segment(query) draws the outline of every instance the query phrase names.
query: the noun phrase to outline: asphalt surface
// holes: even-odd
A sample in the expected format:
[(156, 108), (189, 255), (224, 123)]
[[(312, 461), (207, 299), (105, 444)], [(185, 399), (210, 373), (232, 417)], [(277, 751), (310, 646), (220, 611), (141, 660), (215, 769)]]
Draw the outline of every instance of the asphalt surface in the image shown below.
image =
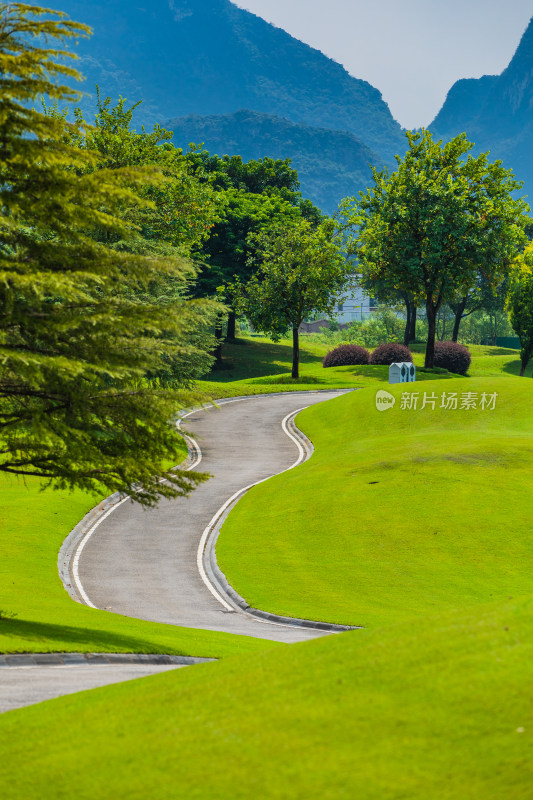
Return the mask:
[[(197, 564), (197, 552), (202, 533), (219, 508), (236, 492), (247, 486), (291, 467), (298, 457), (297, 445), (282, 431), (281, 422), (292, 411), (320, 402), (332, 401), (339, 393), (315, 392), (247, 398), (222, 404), (219, 408), (198, 411), (187, 417), (183, 427), (200, 445), (202, 456), (198, 469), (214, 476), (194, 491), (190, 497), (170, 501), (162, 500), (155, 509), (146, 510), (130, 502), (121, 503), (97, 528), (85, 545), (79, 563), (79, 577), (85, 592), (96, 607), (124, 615), (181, 626), (221, 631), (290, 643), (326, 635), (319, 631), (291, 627), (258, 620), (241, 612), (225, 610), (202, 581)], [(177, 664), (97, 663), (107, 657), (59, 654), (42, 656), (0, 656), (0, 713), (64, 695), (179, 668)], [(92, 658), (94, 663), (73, 663), (85, 659)], [(50, 663), (56, 659), (68, 663)]]
[(89, 665), (36, 666), (5, 668), (0, 670), (0, 713), (65, 695), (146, 676), (157, 673), (180, 668), (180, 666), (136, 665), (112, 665), (93, 664)]
[(197, 565), (197, 551), (202, 533), (216, 512), (235, 492), (252, 483), (288, 469), (298, 457), (297, 447), (282, 430), (281, 422), (291, 411), (320, 402), (333, 401), (337, 393), (315, 392), (247, 398), (223, 404), (218, 408), (198, 411), (186, 418), (183, 427), (199, 443), (203, 458), (198, 468), (214, 476), (194, 491), (190, 497), (170, 501), (162, 500), (155, 509), (144, 509), (130, 502), (123, 503), (103, 521), (84, 547), (79, 563), (79, 575), (84, 591), (94, 606), (120, 614), (169, 624), (227, 632), (286, 642), (294, 642), (316, 637), (321, 633), (256, 620), (242, 613), (226, 611), (210, 593), (201, 579)]

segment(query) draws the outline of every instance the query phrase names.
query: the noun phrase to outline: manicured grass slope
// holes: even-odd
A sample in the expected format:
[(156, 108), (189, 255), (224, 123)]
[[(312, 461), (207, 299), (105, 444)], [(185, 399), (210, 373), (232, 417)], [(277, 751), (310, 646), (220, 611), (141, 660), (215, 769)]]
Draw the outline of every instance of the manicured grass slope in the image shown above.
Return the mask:
[(369, 388), (314, 406), (298, 416), (297, 423), (309, 436), (317, 449), (308, 463), (252, 489), (238, 504), (224, 525), (217, 547), (218, 562), (232, 584), (254, 606), (289, 615), (371, 627), (480, 603), (490, 603), (531, 593), (533, 494), (529, 490), (533, 473), (533, 442), (532, 387), (529, 381), (487, 379), (453, 380), (425, 383), (422, 392), (450, 392), (499, 393), (495, 411), (443, 410), (439, 408), (414, 411), (400, 409), (400, 396), (405, 387), (387, 387), (399, 398), (393, 410), (378, 412), (375, 406), (375, 391)]
[(166, 653), (218, 657), (239, 652), (245, 652), (271, 645), (260, 640), (146, 622), (88, 608), (72, 601), (60, 582), (57, 570), (57, 555), (64, 538), (98, 500), (84, 492), (40, 491), (36, 479), (24, 480), (2, 475), (0, 481), (0, 652), (36, 652), (77, 651)]
[[(210, 373), (204, 381), (198, 381), (198, 387), (209, 395), (216, 398), (277, 392), (343, 388), (358, 388), (388, 381), (388, 367), (371, 365), (322, 368), (322, 359), (333, 347), (301, 337), (300, 368), (300, 377), (297, 381), (291, 378), (292, 346), (287, 339), (275, 344), (263, 337), (241, 337), (235, 344), (224, 344), (224, 368)], [(449, 374), (438, 375), (419, 373), (418, 380), (453, 377)], [(424, 360), (422, 353), (415, 353), (414, 359), (418, 366), (423, 366)], [(506, 351), (512, 354), (516, 357), (515, 351)]]
[(65, 698), (0, 716), (0, 780), (5, 800), (74, 797), (85, 800), (127, 797), (137, 800), (184, 797), (199, 800), (243, 800), (262, 799), (389, 800), (529, 800), (533, 776), (531, 662), (533, 655), (532, 602), (509, 601), (461, 613), (449, 613), (385, 630), (358, 631), (188, 669)]

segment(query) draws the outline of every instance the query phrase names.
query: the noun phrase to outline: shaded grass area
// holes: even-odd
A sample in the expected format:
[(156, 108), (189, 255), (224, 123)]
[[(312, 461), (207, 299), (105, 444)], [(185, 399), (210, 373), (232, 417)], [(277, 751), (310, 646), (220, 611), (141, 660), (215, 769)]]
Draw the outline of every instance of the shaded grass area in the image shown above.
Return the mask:
[[(520, 368), (521, 364), (518, 351), (513, 349), (481, 345), (467, 345), (472, 357), (472, 362), (468, 373), (469, 377), (519, 377)], [(424, 362), (425, 344), (415, 344), (410, 346), (414, 356), (414, 363), (422, 367)]]
[(74, 792), (79, 800), (105, 800), (118, 797), (172, 799), (179, 796), (201, 800), (248, 800), (254, 798), (400, 800), (529, 800), (533, 773), (533, 702), (530, 666), (533, 655), (532, 601), (507, 601), (500, 604), (417, 619), (415, 623), (374, 631), (356, 631), (300, 644), (203, 665), (55, 700), (0, 716), (0, 778), (6, 800), (26, 800), (30, 797), (67, 798)]
[(42, 491), (36, 479), (21, 480), (4, 474), (0, 477), (0, 652), (52, 652), (56, 651), (165, 653), (183, 655), (220, 657), (267, 647), (270, 643), (245, 637), (152, 623), (92, 609), (72, 601), (61, 583), (57, 569), (57, 554), (64, 539), (70, 531), (99, 500), (84, 492)]
[[(224, 368), (211, 372), (204, 381), (198, 381), (198, 387), (209, 395), (218, 398), (288, 391), (315, 391), (319, 389), (358, 388), (388, 381), (388, 367), (368, 365), (322, 368), (322, 359), (330, 349), (327, 345), (307, 340), (302, 336), (300, 359), (300, 378), (295, 380), (291, 377), (292, 343), (285, 339), (275, 344), (265, 337), (251, 336), (237, 340), (234, 344), (224, 343)], [(418, 372), (418, 381), (452, 377), (450, 373), (436, 374)], [(417, 357), (417, 364), (423, 366), (423, 358)]]
[[(297, 423), (316, 445), (313, 458), (302, 466), (253, 488), (237, 505), (225, 523), (217, 544), (217, 559), (231, 584), (253, 606), (286, 615), (371, 627), (477, 603), (495, 603), (510, 596), (528, 595), (531, 591), (533, 494), (526, 489), (533, 475), (533, 419), (531, 408), (533, 387), (529, 381), (473, 378), (409, 386), (408, 391), (415, 391), (435, 397), (435, 409), (401, 410), (401, 398), (406, 386), (387, 387), (398, 399), (394, 408), (382, 413), (375, 408), (375, 390), (364, 389), (309, 408), (298, 416)], [(446, 410), (439, 407), (442, 391), (477, 394), (498, 394), (495, 410)]]

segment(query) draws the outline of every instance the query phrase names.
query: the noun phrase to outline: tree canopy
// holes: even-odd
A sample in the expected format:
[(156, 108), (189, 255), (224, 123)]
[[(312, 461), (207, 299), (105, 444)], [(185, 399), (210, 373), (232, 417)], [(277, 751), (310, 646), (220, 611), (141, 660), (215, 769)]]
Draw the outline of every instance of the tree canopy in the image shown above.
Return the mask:
[(523, 376), (533, 352), (533, 244), (529, 244), (523, 253), (513, 263), (510, 276), (507, 304), (511, 324), (521, 341), (521, 376)]
[(76, 100), (77, 94), (60, 80), (79, 76), (65, 61), (72, 55), (60, 47), (71, 39), (88, 33), (88, 29), (46, 10), (21, 4), (3, 5), (0, 11), (0, 190), (2, 207), (0, 237), (0, 471), (39, 476), (61, 486), (76, 486), (96, 491), (124, 491), (143, 504), (189, 491), (203, 476), (169, 468), (181, 455), (181, 439), (173, 422), (179, 408), (192, 399), (189, 377), (184, 375), (171, 392), (150, 384), (145, 374), (164, 365), (164, 357), (195, 354), (208, 368), (210, 353), (194, 344), (194, 334), (214, 310), (208, 302), (182, 301), (174, 314), (163, 304), (147, 301), (151, 285), (172, 279), (184, 287), (195, 277), (195, 267), (178, 253), (180, 237), (176, 232), (176, 247), (164, 257), (143, 247), (142, 224), (158, 210), (150, 192), (166, 192), (166, 172), (152, 163), (102, 164), (102, 151), (79, 145), (80, 126), (61, 115), (36, 110), (31, 105), (45, 95), (57, 102)]
[(528, 206), (512, 194), (523, 186), (499, 160), (490, 164), (487, 153), (474, 157), (470, 153), (473, 146), (463, 133), (447, 143), (435, 142), (428, 131), (407, 133), (409, 148), (404, 158), (397, 157), (398, 167), (394, 173), (374, 171), (374, 185), (358, 199), (347, 200), (344, 205), (344, 219), (352, 234), (351, 251), (357, 255), (361, 274), (367, 288), (376, 280), (389, 291), (405, 292), (416, 304), (425, 307), (428, 323), (428, 336), (425, 365), (433, 366), (437, 314), (443, 302), (468, 294), (481, 276), (491, 285), (497, 285), (523, 244)]
[(306, 317), (315, 312), (327, 314), (333, 314), (340, 293), (345, 289), (350, 279), (352, 268), (343, 255), (338, 238), (334, 235), (331, 223), (324, 223), (315, 229), (308, 220), (296, 219), (282, 229), (278, 228), (261, 233), (255, 237), (257, 268), (247, 283), (236, 282), (233, 289), (238, 309), (248, 317), (255, 328), (269, 334), (275, 341), (288, 332), (292, 331), (293, 343), (292, 378), (299, 378), (299, 327)]

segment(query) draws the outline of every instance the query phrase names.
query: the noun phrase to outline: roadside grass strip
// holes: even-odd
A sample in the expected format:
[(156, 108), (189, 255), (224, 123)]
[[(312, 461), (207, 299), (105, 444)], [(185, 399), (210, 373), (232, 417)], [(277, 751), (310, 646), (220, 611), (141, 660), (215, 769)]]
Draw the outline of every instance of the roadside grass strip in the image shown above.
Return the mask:
[(403, 625), (372, 631), (356, 631), (173, 672), (75, 695), (0, 716), (0, 780), (5, 800), (49, 799), (108, 800), (115, 797), (208, 800), (306, 800), (310, 798), (378, 800), (529, 800), (533, 778), (532, 605), (530, 601), (506, 601), (414, 620)]
[[(373, 628), (442, 611), (530, 595), (533, 558), (531, 523), (533, 516), (533, 436), (532, 391), (531, 381), (478, 378), (388, 386), (397, 403), (387, 411), (376, 410), (375, 390), (368, 388), (307, 409), (295, 421), (316, 447), (312, 459), (299, 467), (253, 488), (237, 505), (224, 524), (217, 545), (217, 562), (232, 586), (252, 606), (279, 614)], [(497, 394), (495, 409), (441, 409), (442, 393), (475, 398)], [(418, 410), (402, 408), (402, 393), (419, 392)], [(422, 406), (424, 394), (436, 396), (435, 408)]]
[(57, 554), (64, 539), (70, 531), (97, 502), (98, 498), (80, 491), (41, 491), (37, 480), (0, 475), (0, 647), (0, 653), (34, 652), (41, 653), (73, 651), (78, 652), (123, 652), (212, 657), (221, 657), (240, 652), (248, 652), (276, 644), (246, 637), (147, 622), (86, 607), (72, 601), (61, 583), (57, 569)]

